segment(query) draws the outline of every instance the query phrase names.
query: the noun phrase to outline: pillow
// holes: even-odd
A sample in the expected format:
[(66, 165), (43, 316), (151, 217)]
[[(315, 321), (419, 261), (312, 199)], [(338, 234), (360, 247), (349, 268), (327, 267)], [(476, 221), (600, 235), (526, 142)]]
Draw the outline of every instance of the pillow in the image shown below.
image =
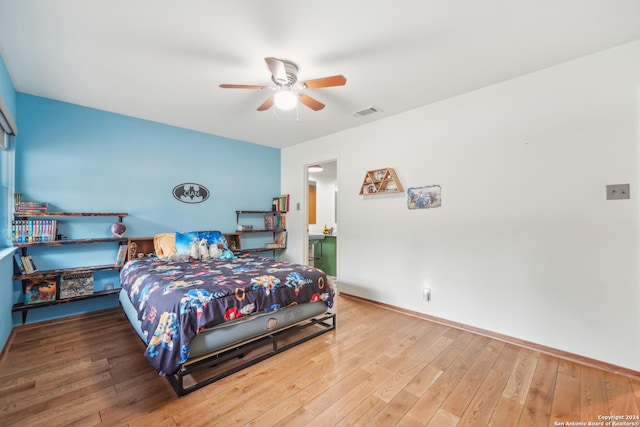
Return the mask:
[(176, 233), (162, 233), (160, 234), (156, 234), (153, 239), (154, 243), (154, 247), (156, 255), (161, 258), (165, 258), (177, 253), (176, 248)]
[(214, 244), (219, 246), (222, 245), (221, 251), (222, 253), (220, 257), (224, 259), (234, 258), (233, 253), (229, 250), (227, 241), (223, 233), (219, 231), (191, 231), (193, 232), (181, 233), (175, 233), (175, 243), (176, 253), (190, 255), (192, 243), (197, 246), (202, 239), (206, 240), (208, 245)]

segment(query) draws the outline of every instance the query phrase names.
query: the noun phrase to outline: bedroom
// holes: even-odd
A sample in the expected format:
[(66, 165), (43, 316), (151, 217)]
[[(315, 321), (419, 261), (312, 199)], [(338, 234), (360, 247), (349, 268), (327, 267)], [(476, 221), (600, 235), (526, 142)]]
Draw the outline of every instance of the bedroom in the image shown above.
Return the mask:
[[(126, 116), (56, 100), (55, 95), (22, 93), (11, 75), (12, 63), (3, 54), (2, 96), (17, 120), (15, 187), (34, 200), (45, 200), (65, 210), (126, 211), (130, 236), (143, 236), (162, 231), (206, 228), (235, 229), (235, 209), (268, 206), (273, 195), (289, 193), (294, 204), (305, 204), (303, 166), (331, 159), (338, 159), (339, 198), (339, 291), (639, 371), (640, 335), (638, 249), (638, 206), (633, 193), (638, 184), (638, 121), (640, 36), (635, 28), (626, 39), (482, 88), (469, 88), (449, 98), (280, 149)], [(442, 208), (410, 211), (403, 197), (365, 198), (357, 194), (366, 170), (393, 166), (404, 188), (442, 185)], [(244, 93), (220, 94), (217, 84), (262, 82), (261, 70), (247, 69), (239, 76), (234, 68), (223, 81), (211, 81), (211, 97), (242, 98), (245, 107), (235, 113), (254, 114), (263, 97)], [(3, 344), (19, 319), (12, 318), (7, 295), (13, 295), (11, 258), (3, 258), (0, 331)], [(293, 209), (288, 216), (288, 261), (301, 262), (305, 257), (304, 214)], [(183, 182), (200, 182), (212, 191), (212, 198), (205, 204), (189, 206), (176, 203), (167, 189)], [(33, 322), (104, 307), (81, 304), (28, 314)], [(605, 201), (606, 184), (631, 184), (631, 200)], [(176, 174), (158, 174), (158, 165), (174, 164), (176, 155), (192, 160)], [(359, 84), (354, 74), (337, 65), (321, 75), (344, 73), (350, 86)], [(344, 102), (341, 92), (327, 89), (327, 110)], [(199, 165), (195, 160), (205, 158), (222, 159), (213, 165)], [(289, 117), (281, 116), (277, 124), (289, 128), (295, 124)], [(167, 116), (186, 105), (164, 104)], [(429, 304), (422, 300), (423, 286), (433, 290)], [(315, 120), (308, 114), (296, 126), (301, 127)], [(12, 40), (1, 37), (2, 54)], [(263, 44), (261, 56), (276, 55)], [(147, 161), (149, 152), (154, 152), (154, 163)]]

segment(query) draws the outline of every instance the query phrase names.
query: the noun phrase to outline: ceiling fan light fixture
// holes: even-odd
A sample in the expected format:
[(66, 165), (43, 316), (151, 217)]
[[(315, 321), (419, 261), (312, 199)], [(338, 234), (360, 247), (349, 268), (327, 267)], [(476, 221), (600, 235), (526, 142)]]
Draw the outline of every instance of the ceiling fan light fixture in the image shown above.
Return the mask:
[(276, 107), (281, 110), (290, 110), (296, 107), (298, 102), (298, 98), (292, 91), (288, 90), (279, 90), (274, 96), (274, 102)]

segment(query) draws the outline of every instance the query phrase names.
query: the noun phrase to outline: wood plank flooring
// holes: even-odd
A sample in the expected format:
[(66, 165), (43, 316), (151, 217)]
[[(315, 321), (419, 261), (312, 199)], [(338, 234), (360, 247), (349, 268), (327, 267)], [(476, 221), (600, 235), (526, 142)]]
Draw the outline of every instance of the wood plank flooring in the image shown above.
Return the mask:
[(640, 415), (640, 381), (613, 374), (485, 337), (382, 308), (353, 298), (338, 296), (337, 301), (338, 329), (178, 399), (166, 380), (155, 373), (143, 356), (143, 346), (119, 309), (111, 310), (63, 321), (19, 328), (0, 368), (0, 426), (6, 426), (308, 426), (532, 426), (556, 426), (603, 421), (601, 416), (616, 415), (633, 417)]

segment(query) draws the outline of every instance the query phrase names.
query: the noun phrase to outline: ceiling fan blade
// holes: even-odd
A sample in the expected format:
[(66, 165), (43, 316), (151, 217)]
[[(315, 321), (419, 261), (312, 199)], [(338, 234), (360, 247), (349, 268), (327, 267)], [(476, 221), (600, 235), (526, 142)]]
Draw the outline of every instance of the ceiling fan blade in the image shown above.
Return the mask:
[(257, 111), (264, 111), (269, 110), (274, 103), (274, 97), (272, 96), (265, 101), (265, 102), (258, 107)]
[(222, 88), (243, 89), (264, 89), (265, 87), (266, 86), (252, 85), (247, 85), (227, 84), (220, 84), (219, 87)]
[(280, 60), (276, 58), (271, 57), (267, 57), (265, 60), (274, 79), (276, 83), (281, 84), (288, 84), (288, 79), (286, 71), (285, 64)]
[(309, 89), (337, 86), (346, 85), (346, 78), (342, 75), (336, 75), (332, 76), (323, 78), (309, 80), (302, 82), (305, 88), (311, 88)]
[(299, 97), (300, 102), (315, 111), (323, 110), (322, 109), (326, 106), (313, 98), (309, 97), (308, 95), (304, 94), (301, 93)]

